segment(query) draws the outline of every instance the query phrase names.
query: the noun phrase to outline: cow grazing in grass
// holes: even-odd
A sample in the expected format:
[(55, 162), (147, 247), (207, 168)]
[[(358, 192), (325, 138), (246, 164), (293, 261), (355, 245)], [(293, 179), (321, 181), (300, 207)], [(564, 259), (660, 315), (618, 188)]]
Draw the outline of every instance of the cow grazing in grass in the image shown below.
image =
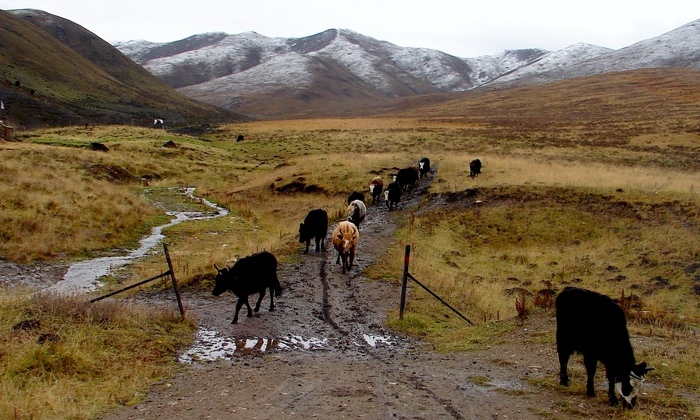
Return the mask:
[(328, 216), (326, 211), (322, 209), (315, 209), (308, 212), (307, 216), (305, 217), (304, 222), (300, 224), (299, 231), (299, 243), (306, 243), (306, 248), (304, 253), (308, 253), (310, 245), (311, 239), (315, 239), (316, 253), (320, 250), (325, 250), (325, 239), (328, 229)]
[(255, 293), (260, 293), (255, 309), (257, 313), (268, 288), (270, 292), (270, 311), (274, 311), (274, 296), (279, 297), (282, 291), (277, 275), (277, 260), (271, 252), (264, 251), (239, 259), (232, 268), (227, 267), (220, 269), (215, 265), (218, 272), (215, 279), (215, 286), (212, 292), (213, 296), (218, 296), (228, 290), (238, 297), (232, 324), (238, 323), (238, 314), (243, 304), (247, 306), (247, 316), (251, 317), (253, 312), (248, 301), (248, 296)]
[(470, 169), (470, 174), (469, 176), (473, 178), (478, 176), (481, 172), (482, 163), (481, 163), (480, 159), (476, 159), (471, 161), (469, 165)]
[(594, 396), (594, 379), (598, 360), (605, 365), (608, 382), (608, 395), (610, 404), (615, 405), (618, 401), (616, 393), (620, 395), (623, 401), (623, 405), (630, 408), (634, 406), (645, 374), (654, 368), (647, 367), (645, 362), (636, 364), (626, 324), (625, 316), (620, 306), (609, 297), (592, 291), (568, 286), (557, 297), (555, 301), (557, 326), (556, 332), (557, 348), (560, 365), (560, 384), (568, 387), (568, 377), (567, 368), (569, 357), (575, 352), (582, 353), (587, 375), (587, 395)]
[(347, 220), (351, 222), (359, 229), (360, 223), (365, 219), (367, 211), (365, 204), (359, 200), (354, 200), (348, 205), (347, 210)]
[(389, 210), (391, 210), (395, 208), (400, 200), (402, 192), (400, 185), (396, 182), (390, 183), (385, 191), (385, 201)]
[(372, 204), (376, 203), (377, 198), (381, 196), (383, 189), (383, 181), (380, 176), (376, 176), (370, 181), (369, 186), (369, 191), (372, 198)]
[(421, 179), (428, 174), (431, 170), (430, 158), (424, 157), (419, 162), (419, 174)]
[(342, 258), (342, 273), (345, 274), (346, 270), (350, 270), (354, 262), (355, 255), (360, 236), (358, 228), (351, 221), (340, 221), (333, 232), (332, 237), (333, 244), (338, 253), (336, 264), (339, 264)]

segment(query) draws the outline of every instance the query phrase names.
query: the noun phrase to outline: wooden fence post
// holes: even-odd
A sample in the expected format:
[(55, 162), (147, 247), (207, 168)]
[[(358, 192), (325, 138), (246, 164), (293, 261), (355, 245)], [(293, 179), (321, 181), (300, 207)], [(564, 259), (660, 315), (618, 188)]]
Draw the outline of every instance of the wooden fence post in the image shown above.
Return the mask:
[(185, 320), (185, 310), (182, 301), (178, 285), (175, 277), (174, 270), (172, 266), (171, 260), (167, 246), (167, 244), (163, 243), (164, 250), (173, 286), (176, 296), (179, 307), (180, 312), (183, 320)]
[(405, 310), (406, 294), (407, 289), (408, 273), (409, 275), (408, 269), (410, 257), (410, 245), (406, 245), (405, 249), (404, 268), (402, 282), (399, 319), (403, 320), (404, 308)]

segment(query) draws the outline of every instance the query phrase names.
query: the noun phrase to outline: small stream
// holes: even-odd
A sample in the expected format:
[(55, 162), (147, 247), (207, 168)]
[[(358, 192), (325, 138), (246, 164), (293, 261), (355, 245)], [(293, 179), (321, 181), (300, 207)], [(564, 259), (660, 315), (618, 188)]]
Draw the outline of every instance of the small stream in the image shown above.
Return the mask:
[(41, 291), (62, 294), (82, 294), (94, 291), (101, 287), (100, 278), (109, 274), (115, 269), (130, 263), (137, 259), (145, 256), (155, 248), (166, 236), (161, 232), (166, 228), (189, 220), (206, 220), (224, 216), (228, 214), (228, 210), (205, 199), (194, 196), (194, 188), (186, 188), (181, 190), (185, 196), (199, 201), (214, 210), (207, 212), (181, 211), (167, 211), (166, 214), (173, 217), (170, 222), (164, 225), (154, 227), (149, 235), (141, 239), (139, 248), (131, 251), (126, 255), (122, 256), (102, 257), (78, 262), (71, 265), (62, 280)]

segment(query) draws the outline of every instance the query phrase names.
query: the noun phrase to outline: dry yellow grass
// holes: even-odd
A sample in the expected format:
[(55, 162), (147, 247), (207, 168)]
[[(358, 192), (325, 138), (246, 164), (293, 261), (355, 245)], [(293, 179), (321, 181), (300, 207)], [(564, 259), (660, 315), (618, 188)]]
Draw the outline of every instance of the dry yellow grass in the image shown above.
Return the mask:
[(0, 388), (4, 391), (0, 402), (0, 419), (27, 418), (67, 418), (82, 419), (93, 418), (107, 407), (139, 400), (147, 385), (154, 381), (172, 375), (177, 368), (172, 356), (173, 352), (191, 339), (194, 329), (193, 321), (181, 322), (180, 315), (169, 311), (125, 305), (117, 302), (100, 302), (90, 305), (83, 298), (42, 295), (20, 298), (3, 291), (0, 295), (3, 309), (0, 313), (0, 335), (3, 345), (0, 355)]

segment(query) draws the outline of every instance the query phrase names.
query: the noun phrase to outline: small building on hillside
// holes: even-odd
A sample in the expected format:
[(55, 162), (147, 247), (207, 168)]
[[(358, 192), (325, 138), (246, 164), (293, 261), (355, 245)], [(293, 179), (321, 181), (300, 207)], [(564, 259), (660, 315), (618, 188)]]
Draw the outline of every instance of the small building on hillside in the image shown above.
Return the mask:
[(14, 128), (10, 126), (5, 124), (4, 122), (0, 121), (0, 138), (7, 141), (13, 141), (14, 137)]

